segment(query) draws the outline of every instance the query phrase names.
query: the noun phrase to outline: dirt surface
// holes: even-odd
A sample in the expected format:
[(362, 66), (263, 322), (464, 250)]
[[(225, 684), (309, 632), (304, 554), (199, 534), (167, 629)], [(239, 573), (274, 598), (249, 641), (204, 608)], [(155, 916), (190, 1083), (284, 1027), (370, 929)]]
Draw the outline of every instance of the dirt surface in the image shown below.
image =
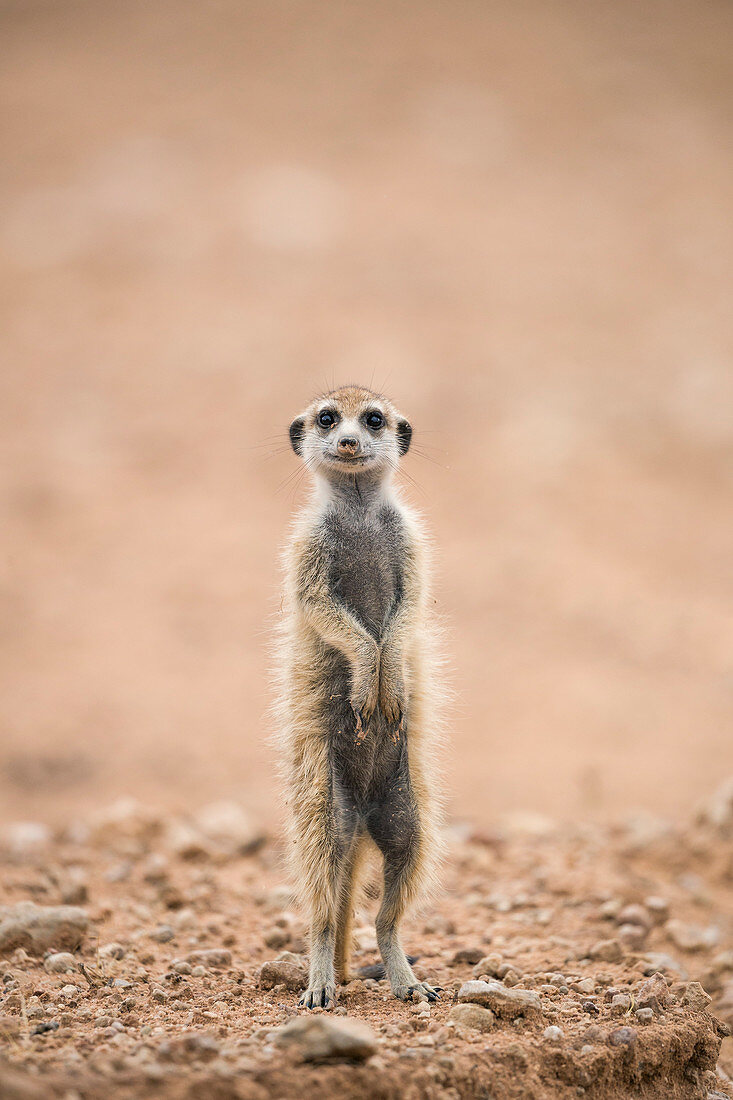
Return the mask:
[(283, 440), (290, 418), (323, 386), (354, 379), (386, 388), (415, 426), (415, 448), (405, 461), (405, 490), (429, 515), (439, 552), (437, 591), (458, 700), (452, 720), (449, 787), (454, 812), (488, 824), (503, 810), (524, 806), (566, 818), (611, 817), (636, 805), (678, 817), (733, 769), (732, 702), (733, 605), (731, 235), (733, 9), (725, 0), (424, 2), (352, 4), (263, 0), (181, 5), (171, 0), (6, 0), (1, 4), (3, 156), (0, 166), (0, 527), (0, 816), (59, 822), (129, 792), (173, 811), (216, 798), (239, 797), (272, 826), (278, 818), (264, 718), (268, 703), (266, 640), (279, 605), (276, 551), (303, 487)]
[[(52, 834), (17, 826), (2, 835), (2, 905), (32, 902), (43, 909), (29, 924), (28, 910), (0, 911), (2, 969), (0, 1092), (5, 1100), (81, 1097), (252, 1098), (303, 1096), (337, 1091), (345, 1097), (388, 1097), (595, 1098), (688, 1100), (732, 1097), (733, 1050), (727, 1037), (717, 1071), (720, 1044), (733, 1020), (733, 787), (707, 802), (696, 821), (675, 825), (645, 816), (613, 828), (596, 824), (570, 830), (538, 816), (517, 818), (492, 832), (453, 826), (443, 892), (405, 927), (405, 941), (419, 956), (417, 973), (444, 988), (439, 1003), (404, 1004), (391, 997), (384, 981), (358, 978), (340, 989), (337, 1012), (315, 1014), (328, 1020), (366, 1022), (367, 1051), (325, 1062), (328, 1052), (280, 1045), (282, 1031), (299, 1013), (297, 998), (305, 973), (305, 930), (280, 871), (281, 851), (236, 805), (216, 805), (181, 820), (123, 803)], [(475, 979), (520, 1000), (534, 990), (538, 1008), (479, 1010), (481, 1029), (455, 1006)], [(370, 880), (357, 910), (355, 966), (376, 961)], [(48, 907), (61, 906), (65, 919), (49, 932)]]

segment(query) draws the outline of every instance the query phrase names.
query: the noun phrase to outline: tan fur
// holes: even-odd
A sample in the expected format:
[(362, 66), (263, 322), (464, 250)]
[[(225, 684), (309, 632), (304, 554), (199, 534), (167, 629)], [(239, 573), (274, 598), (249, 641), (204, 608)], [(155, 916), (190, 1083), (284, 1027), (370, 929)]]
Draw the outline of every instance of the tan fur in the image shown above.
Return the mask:
[[(347, 655), (352, 667), (352, 694), (362, 695), (365, 715), (379, 706), (384, 714), (391, 715), (401, 674), (409, 710), (409, 769), (419, 811), (421, 841), (412, 869), (402, 885), (398, 908), (402, 911), (434, 883), (440, 848), (441, 798), (435, 779), (442, 691), (437, 629), (431, 608), (429, 547), (422, 520), (389, 488), (389, 498), (401, 514), (408, 533), (408, 548), (404, 563), (404, 597), (378, 645), (369, 638), (347, 610), (332, 599), (314, 560), (312, 541), (323, 506), (317, 491), (295, 520), (283, 555), (284, 591), (277, 637), (276, 732), (287, 801), (288, 855), (298, 895), (311, 916), (313, 928), (324, 927), (337, 914), (335, 961), (337, 975), (342, 982), (348, 980), (353, 894), (365, 845), (373, 845), (369, 838), (360, 837), (353, 854), (353, 871), (340, 884), (333, 878), (338, 856), (330, 802), (331, 782), (327, 742), (320, 715), (327, 700), (326, 660), (329, 644)], [(326, 397), (340, 409), (357, 417), (365, 406), (378, 399), (392, 433), (399, 414), (385, 398), (358, 387), (346, 387)], [(303, 416), (307, 431), (323, 402), (323, 398), (312, 404)]]

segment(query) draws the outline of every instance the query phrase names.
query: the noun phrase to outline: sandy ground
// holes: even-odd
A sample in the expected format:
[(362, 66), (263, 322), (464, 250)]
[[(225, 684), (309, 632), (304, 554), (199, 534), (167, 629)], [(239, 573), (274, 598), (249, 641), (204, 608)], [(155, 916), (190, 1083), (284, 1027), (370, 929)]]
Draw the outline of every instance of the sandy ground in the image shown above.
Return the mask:
[(3, 161), (0, 167), (0, 319), (3, 347), (0, 381), (0, 817), (56, 821), (128, 793), (176, 811), (215, 797), (239, 797), (268, 824), (277, 820), (267, 728), (267, 640), (278, 605), (277, 549), (304, 489), (283, 439), (288, 422), (318, 388), (354, 378), (387, 389), (415, 424), (415, 449), (405, 462), (405, 492), (428, 514), (438, 549), (437, 593), (456, 693), (448, 783), (454, 812), (488, 824), (505, 808), (527, 807), (572, 819), (611, 818), (634, 806), (683, 815), (732, 768), (733, 374), (730, 369), (731, 8), (725, 3), (476, 4), (465, 0), (402, 4), (93, 2), (3, 3)]
[[(443, 892), (405, 925), (405, 943), (418, 955), (417, 975), (443, 988), (438, 1003), (400, 1003), (380, 980), (357, 978), (339, 989), (336, 1012), (314, 1014), (323, 1025), (365, 1023), (366, 1044), (341, 1054), (309, 1037), (286, 1047), (282, 1036), (310, 1015), (296, 1004), (306, 976), (304, 926), (282, 874), (280, 848), (236, 805), (208, 807), (177, 819), (128, 802), (76, 821), (55, 833), (16, 828), (2, 835), (0, 906), (0, 1093), (5, 1100), (91, 1100), (108, 1096), (261, 1100), (337, 1091), (345, 1097), (546, 1099), (582, 1096), (603, 1100), (725, 1100), (733, 1095), (733, 863), (733, 786), (706, 801), (701, 817), (675, 824), (637, 818), (622, 829), (598, 825), (573, 829), (527, 814), (493, 830), (452, 829)], [(356, 914), (354, 967), (375, 962), (373, 880), (368, 878)], [(463, 1000), (490, 989), (495, 1014)]]

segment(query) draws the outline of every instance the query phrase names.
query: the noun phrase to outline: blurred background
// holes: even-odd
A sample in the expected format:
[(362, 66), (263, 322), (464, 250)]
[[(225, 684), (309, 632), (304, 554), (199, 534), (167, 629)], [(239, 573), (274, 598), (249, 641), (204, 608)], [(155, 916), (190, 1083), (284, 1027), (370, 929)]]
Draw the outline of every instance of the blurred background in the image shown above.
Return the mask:
[(438, 548), (437, 592), (457, 699), (450, 726), (449, 789), (452, 812), (484, 822), (511, 808), (561, 816), (684, 812), (733, 768), (733, 401), (731, 281), (733, 9), (721, 0), (632, 2), (427, 0), (385, 3), (120, 0), (5, 0), (1, 3), (3, 136), (0, 188), (0, 370), (0, 817), (54, 820), (125, 794), (177, 808), (219, 797), (240, 797), (269, 822), (279, 817), (268, 728), (267, 642), (279, 607), (277, 550), (306, 488), (285, 442), (288, 422), (319, 390), (352, 380), (386, 390), (415, 426), (415, 448), (405, 462), (405, 493), (428, 515)]

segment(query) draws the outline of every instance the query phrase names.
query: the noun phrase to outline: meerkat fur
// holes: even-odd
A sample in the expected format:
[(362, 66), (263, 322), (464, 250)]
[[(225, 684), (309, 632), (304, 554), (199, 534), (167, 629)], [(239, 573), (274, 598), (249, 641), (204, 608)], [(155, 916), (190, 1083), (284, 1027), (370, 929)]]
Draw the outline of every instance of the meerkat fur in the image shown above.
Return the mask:
[(336, 1004), (336, 982), (348, 982), (354, 892), (366, 847), (375, 845), (383, 860), (384, 889), (376, 924), (377, 940), (391, 988), (398, 998), (436, 999), (440, 991), (417, 979), (399, 942), (399, 923), (406, 909), (433, 884), (440, 855), (441, 803), (435, 774), (441, 695), (436, 627), (431, 613), (429, 544), (422, 520), (402, 501), (392, 482), (399, 461), (411, 444), (412, 429), (387, 398), (358, 386), (347, 386), (318, 398), (290, 425), (290, 440), (313, 477), (313, 495), (295, 521), (284, 553), (284, 590), (277, 642), (276, 727), (287, 802), (288, 848), (294, 883), (310, 918), (310, 976), (301, 1005), (330, 1008)]

